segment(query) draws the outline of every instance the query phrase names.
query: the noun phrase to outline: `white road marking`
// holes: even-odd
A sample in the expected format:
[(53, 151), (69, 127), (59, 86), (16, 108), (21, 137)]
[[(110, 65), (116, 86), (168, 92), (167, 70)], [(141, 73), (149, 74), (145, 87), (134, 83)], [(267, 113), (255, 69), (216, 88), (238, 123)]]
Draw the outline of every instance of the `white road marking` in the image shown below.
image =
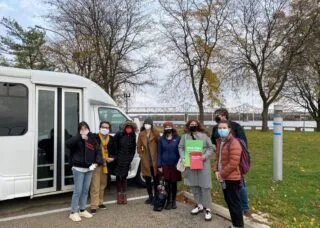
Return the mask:
[[(40, 212), (28, 214), (17, 216), (15, 216), (3, 218), (0, 219), (0, 222), (4, 222), (16, 220), (27, 218), (35, 217), (45, 215), (57, 213), (68, 211), (70, 210), (70, 207), (66, 207), (68, 208), (63, 208), (59, 209), (44, 211), (45, 212)], [(138, 196), (140, 197), (136, 197), (128, 198), (128, 201), (133, 201), (147, 198), (149, 196)], [(105, 201), (104, 204), (115, 204), (116, 202), (116, 200), (111, 200), (113, 201)], [(87, 207), (89, 206), (88, 204)]]

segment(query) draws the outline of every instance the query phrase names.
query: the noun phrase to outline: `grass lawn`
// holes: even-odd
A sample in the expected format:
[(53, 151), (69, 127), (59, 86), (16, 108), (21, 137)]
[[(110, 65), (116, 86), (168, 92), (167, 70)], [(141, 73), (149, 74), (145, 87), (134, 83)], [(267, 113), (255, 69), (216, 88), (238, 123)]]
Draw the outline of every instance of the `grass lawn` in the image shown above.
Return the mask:
[[(274, 183), (272, 180), (273, 132), (247, 131), (247, 135), (252, 159), (252, 167), (246, 178), (248, 188), (251, 211), (259, 211), (268, 213), (273, 217), (274, 227), (320, 227), (320, 133), (304, 132), (284, 132), (283, 149), (283, 182)], [(225, 205), (220, 186), (214, 179), (212, 192), (213, 196), (213, 201), (219, 204)], [(181, 190), (185, 188), (182, 183), (179, 185)]]

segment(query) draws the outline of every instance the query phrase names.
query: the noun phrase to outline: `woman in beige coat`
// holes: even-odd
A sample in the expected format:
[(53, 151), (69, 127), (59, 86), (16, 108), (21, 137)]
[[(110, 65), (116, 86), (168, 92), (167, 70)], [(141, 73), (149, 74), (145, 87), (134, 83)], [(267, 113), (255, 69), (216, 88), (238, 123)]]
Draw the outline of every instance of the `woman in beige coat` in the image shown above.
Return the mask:
[[(141, 174), (145, 177), (147, 188), (147, 190), (149, 197), (145, 202), (147, 204), (152, 204), (153, 199), (156, 192), (157, 186), (159, 183), (159, 179), (157, 173), (158, 166), (157, 165), (157, 155), (158, 157), (157, 149), (160, 135), (158, 131), (153, 127), (153, 121), (149, 116), (144, 122), (139, 135), (137, 145), (137, 151), (140, 157), (141, 161)], [(153, 187), (152, 184), (152, 178), (153, 180)], [(152, 186), (154, 190), (153, 193)]]

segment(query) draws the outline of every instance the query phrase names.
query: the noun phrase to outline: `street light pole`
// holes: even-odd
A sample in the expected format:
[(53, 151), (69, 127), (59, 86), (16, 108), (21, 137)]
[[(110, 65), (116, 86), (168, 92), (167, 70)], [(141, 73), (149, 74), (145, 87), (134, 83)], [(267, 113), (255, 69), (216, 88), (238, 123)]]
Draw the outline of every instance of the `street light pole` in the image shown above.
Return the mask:
[(126, 112), (128, 115), (128, 97), (129, 99), (131, 95), (130, 92), (123, 92), (124, 97), (126, 100)]

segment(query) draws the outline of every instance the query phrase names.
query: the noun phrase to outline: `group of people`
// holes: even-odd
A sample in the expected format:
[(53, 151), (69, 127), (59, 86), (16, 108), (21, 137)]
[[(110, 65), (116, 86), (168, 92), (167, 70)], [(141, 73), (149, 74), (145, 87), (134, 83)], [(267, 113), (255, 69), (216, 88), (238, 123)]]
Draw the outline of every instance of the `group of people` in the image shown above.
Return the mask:
[[(244, 179), (240, 172), (240, 160), (242, 148), (237, 137), (247, 142), (242, 126), (230, 121), (227, 109), (217, 109), (216, 114), (217, 125), (213, 128), (211, 139), (200, 122), (196, 120), (189, 120), (185, 126), (184, 134), (180, 137), (173, 123), (168, 121), (163, 124), (163, 133), (161, 137), (152, 120), (149, 116), (144, 122), (137, 139), (136, 140), (137, 125), (131, 121), (126, 121), (114, 137), (110, 135), (111, 129), (111, 124), (105, 120), (100, 123), (100, 129), (98, 134), (91, 133), (88, 124), (84, 122), (79, 123), (78, 134), (67, 140), (66, 145), (70, 150), (70, 162), (72, 166), (74, 181), (74, 189), (72, 197), (70, 219), (74, 221), (81, 221), (81, 217), (90, 218), (100, 209), (107, 208), (103, 204), (103, 197), (107, 182), (107, 175), (111, 173), (116, 176), (117, 204), (127, 204), (127, 176), (136, 150), (141, 160), (141, 174), (145, 177), (148, 196), (146, 204), (154, 204), (158, 186), (161, 177), (166, 183), (167, 198), (164, 208), (168, 210), (177, 208), (176, 198), (177, 192), (177, 182), (181, 181), (184, 175), (184, 184), (190, 186), (197, 204), (191, 211), (192, 216), (203, 212), (205, 221), (212, 220), (211, 204), (212, 170), (223, 190), (224, 197), (229, 209), (232, 221), (231, 227), (243, 227), (243, 213), (247, 214), (249, 209), (247, 192)], [(201, 157), (202, 163), (201, 169), (193, 169), (185, 164), (187, 159), (186, 146), (193, 140), (201, 141), (203, 148)], [(176, 168), (180, 161), (186, 166), (182, 173)], [(90, 213), (86, 209), (86, 204), (90, 191)], [(211, 159), (214, 152), (216, 156), (214, 166), (211, 165)]]

